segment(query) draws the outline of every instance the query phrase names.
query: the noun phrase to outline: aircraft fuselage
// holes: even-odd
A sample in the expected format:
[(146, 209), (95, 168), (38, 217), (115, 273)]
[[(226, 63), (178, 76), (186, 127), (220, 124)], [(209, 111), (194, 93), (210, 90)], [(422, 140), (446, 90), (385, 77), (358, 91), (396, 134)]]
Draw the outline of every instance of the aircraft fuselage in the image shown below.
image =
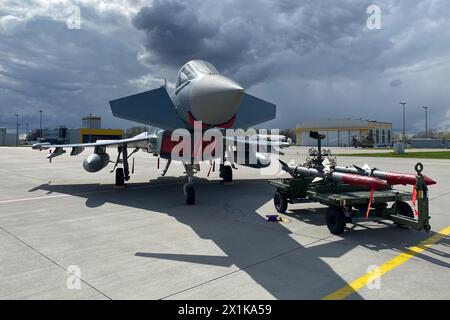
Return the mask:
[(202, 121), (203, 125), (210, 127), (231, 127), (234, 121), (236, 114), (239, 110), (244, 94), (244, 90), (240, 84), (218, 73), (214, 66), (204, 61), (198, 60), (194, 60), (189, 62), (180, 69), (175, 91), (172, 97), (177, 113), (191, 129), (194, 121)]

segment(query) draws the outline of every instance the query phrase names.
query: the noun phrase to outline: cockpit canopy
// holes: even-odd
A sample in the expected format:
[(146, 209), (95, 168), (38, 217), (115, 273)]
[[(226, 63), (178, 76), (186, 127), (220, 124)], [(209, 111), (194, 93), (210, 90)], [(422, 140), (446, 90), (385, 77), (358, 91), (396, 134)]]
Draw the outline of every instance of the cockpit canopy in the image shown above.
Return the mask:
[(181, 69), (178, 74), (177, 80), (176, 87), (178, 87), (186, 82), (198, 77), (201, 75), (216, 75), (220, 73), (217, 70), (213, 65), (208, 62), (201, 60), (192, 60), (184, 65)]

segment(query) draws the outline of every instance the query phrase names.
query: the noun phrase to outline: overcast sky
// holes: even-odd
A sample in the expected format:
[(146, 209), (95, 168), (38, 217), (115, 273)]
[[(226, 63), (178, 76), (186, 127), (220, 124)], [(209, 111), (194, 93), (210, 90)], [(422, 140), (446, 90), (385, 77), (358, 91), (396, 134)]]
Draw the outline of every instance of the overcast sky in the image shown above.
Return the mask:
[[(393, 122), (397, 130), (401, 129), (402, 117), (400, 101), (407, 101), (407, 126), (410, 131), (424, 130), (424, 105), (429, 106), (429, 126), (450, 129), (450, 2), (446, 0), (382, 0), (376, 1), (354, 0), (221, 0), (88, 1), (46, 0), (0, 0), (0, 127), (15, 128), (15, 112), (19, 113), (22, 126), (28, 121), (31, 128), (39, 125), (39, 109), (44, 111), (44, 127), (66, 125), (70, 127), (80, 127), (82, 115), (91, 113), (102, 116), (104, 127), (129, 127), (132, 123), (112, 118), (108, 101), (163, 85), (164, 77), (173, 83), (180, 65), (191, 59), (205, 59), (214, 64), (222, 73), (239, 81), (251, 93), (277, 104), (277, 119), (267, 125), (283, 129), (307, 120), (334, 118), (359, 118)], [(368, 8), (373, 3), (381, 9), (381, 29), (367, 28)], [(80, 11), (80, 29), (76, 23), (77, 7)]]

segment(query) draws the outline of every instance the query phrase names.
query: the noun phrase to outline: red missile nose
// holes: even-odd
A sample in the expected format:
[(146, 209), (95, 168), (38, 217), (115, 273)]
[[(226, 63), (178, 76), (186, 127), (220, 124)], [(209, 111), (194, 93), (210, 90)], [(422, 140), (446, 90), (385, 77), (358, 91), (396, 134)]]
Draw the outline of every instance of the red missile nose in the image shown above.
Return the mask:
[(423, 176), (424, 180), (427, 186), (428, 185), (433, 185), (437, 184), (437, 182), (430, 178), (426, 176)]
[[(417, 181), (417, 177), (415, 175), (411, 174), (407, 174), (395, 173), (390, 172), (386, 174), (386, 179), (388, 184), (391, 185), (416, 185)], [(432, 185), (436, 184), (436, 181), (435, 181), (430, 178), (426, 176), (423, 176), (426, 185)]]

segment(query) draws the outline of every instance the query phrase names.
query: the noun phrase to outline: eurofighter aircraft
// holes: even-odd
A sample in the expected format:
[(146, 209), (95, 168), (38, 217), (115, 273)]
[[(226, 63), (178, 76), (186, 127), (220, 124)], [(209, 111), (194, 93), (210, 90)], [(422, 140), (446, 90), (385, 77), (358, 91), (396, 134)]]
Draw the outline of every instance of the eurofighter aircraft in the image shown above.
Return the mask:
[[(50, 150), (49, 160), (65, 153), (65, 148), (71, 148), (71, 157), (82, 153), (86, 147), (93, 147), (95, 152), (83, 161), (83, 166), (86, 171), (93, 173), (104, 169), (110, 162), (114, 163), (115, 179), (116, 185), (122, 185), (130, 179), (130, 173), (134, 173), (134, 161), (130, 172), (129, 158), (136, 152), (142, 150), (164, 159), (168, 160), (161, 175), (165, 175), (173, 159), (173, 152), (178, 142), (172, 139), (172, 134), (178, 129), (194, 133), (195, 124), (200, 122), (202, 131), (213, 129), (224, 131), (228, 129), (247, 129), (255, 125), (274, 119), (276, 115), (276, 105), (265, 101), (246, 93), (240, 84), (220, 74), (212, 64), (201, 60), (194, 60), (185, 64), (179, 71), (174, 92), (165, 86), (153, 90), (111, 101), (110, 106), (114, 116), (151, 126), (149, 131), (128, 139), (79, 144), (55, 145), (40, 143), (33, 145), (33, 150)], [(265, 147), (264, 152), (260, 152), (248, 138), (222, 136), (222, 142), (233, 140), (234, 149), (222, 148), (220, 152), (214, 153), (215, 159), (211, 160), (211, 167), (215, 168), (215, 160), (220, 159), (220, 176), (224, 182), (232, 182), (232, 168), (235, 168), (235, 158), (236, 146), (244, 146), (244, 160), (237, 164), (261, 169), (271, 164), (268, 154), (288, 144), (264, 139)], [(187, 205), (195, 204), (195, 191), (192, 177), (199, 168), (199, 162), (190, 157), (189, 161), (182, 161), (185, 169), (187, 181), (183, 188)], [(118, 151), (117, 159), (113, 162), (106, 151), (108, 147), (116, 147)], [(134, 149), (129, 155), (128, 148)], [(206, 141), (200, 141), (203, 147)], [(250, 157), (257, 160), (249, 161)]]

